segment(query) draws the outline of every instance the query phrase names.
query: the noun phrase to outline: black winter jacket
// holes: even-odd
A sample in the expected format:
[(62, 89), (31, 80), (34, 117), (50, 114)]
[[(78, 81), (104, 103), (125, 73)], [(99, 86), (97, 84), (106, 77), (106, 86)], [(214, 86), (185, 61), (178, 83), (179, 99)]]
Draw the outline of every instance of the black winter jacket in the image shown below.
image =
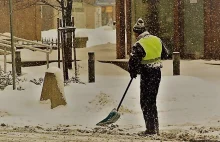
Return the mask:
[[(128, 63), (128, 69), (129, 73), (134, 73), (139, 74), (140, 72), (140, 70), (141, 66), (142, 66), (149, 68), (153, 68), (151, 67), (158, 68), (156, 67), (162, 68), (162, 63), (159, 65), (154, 66), (146, 65), (141, 65), (141, 62), (143, 57), (145, 57), (146, 53), (141, 45), (138, 42), (134, 44), (131, 51), (131, 55)], [(164, 44), (162, 42), (162, 49), (161, 58), (162, 60), (167, 59), (168, 59), (169, 52), (168, 51)], [(143, 33), (136, 39), (138, 40), (145, 36), (149, 35), (149, 33), (147, 32)]]

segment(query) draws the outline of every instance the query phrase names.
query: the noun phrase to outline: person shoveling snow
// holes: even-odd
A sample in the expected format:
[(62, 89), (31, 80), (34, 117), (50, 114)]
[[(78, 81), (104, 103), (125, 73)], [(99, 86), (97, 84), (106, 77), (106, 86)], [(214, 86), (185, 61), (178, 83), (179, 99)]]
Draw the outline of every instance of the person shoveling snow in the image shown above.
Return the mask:
[(123, 97), (117, 109), (113, 109), (107, 117), (96, 125), (107, 125), (115, 122), (119, 119), (120, 115), (118, 112), (118, 108), (120, 107), (122, 101), (133, 78), (136, 78), (138, 73), (142, 74), (141, 75), (141, 79), (140, 83), (141, 85), (140, 89), (141, 91), (140, 98), (141, 102), (141, 107), (145, 121), (146, 127), (146, 131), (143, 132), (143, 134), (159, 134), (159, 127), (158, 116), (157, 112), (156, 99), (161, 79), (161, 69), (162, 67), (161, 58), (165, 58), (168, 57), (168, 52), (167, 50), (158, 37), (152, 35), (147, 31), (145, 27), (144, 22), (140, 17), (134, 26), (133, 30), (137, 39), (137, 41), (133, 46), (131, 53), (131, 56), (129, 60), (129, 71), (131, 79)]
[(141, 18), (139, 18), (133, 28), (133, 32), (134, 32), (137, 39), (137, 42), (133, 45), (128, 65), (129, 65), (129, 71), (131, 78), (136, 78), (138, 73), (140, 73), (141, 77), (140, 86), (140, 103), (144, 118), (146, 126), (146, 130), (141, 133), (145, 135), (158, 134), (159, 136), (159, 126), (157, 108), (156, 104), (156, 100), (160, 84), (161, 78), (161, 71), (162, 65), (161, 58), (165, 60), (168, 56), (168, 51), (162, 43), (161, 39), (156, 36), (152, 35), (146, 30), (144, 22)]

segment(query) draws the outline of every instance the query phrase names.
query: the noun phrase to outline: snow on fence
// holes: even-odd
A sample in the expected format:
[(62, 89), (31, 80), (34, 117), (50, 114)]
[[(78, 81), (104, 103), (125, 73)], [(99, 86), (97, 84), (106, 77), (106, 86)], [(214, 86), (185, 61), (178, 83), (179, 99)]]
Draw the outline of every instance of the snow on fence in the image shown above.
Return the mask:
[[(41, 41), (36, 40), (35, 42), (44, 44), (48, 45), (52, 47), (52, 49), (57, 49), (58, 42), (57, 38), (56, 40), (50, 39), (45, 38), (44, 40), (43, 37)], [(42, 49), (46, 48), (43, 46), (36, 46), (36, 44), (28, 42), (23, 41), (19, 42), (22, 44), (20, 45), (26, 45), (35, 46), (35, 48), (38, 48)], [(22, 48), (21, 46), (20, 48)]]
[[(76, 48), (86, 48), (88, 39), (88, 37), (74, 37), (74, 42), (73, 40), (75, 47)], [(44, 38), (43, 40), (43, 37), (41, 41), (43, 44), (47, 44), (52, 46), (54, 48), (52, 49), (57, 49), (58, 45), (58, 41), (56, 38), (55, 41), (52, 37), (51, 39), (49, 38)], [(61, 40), (59, 44), (61, 45)], [(62, 48), (62, 47), (63, 46), (59, 47)], [(23, 44), (25, 44), (24, 42)]]
[[(35, 41), (27, 40), (22, 38), (14, 37), (15, 44), (14, 42), (14, 44), (16, 49), (20, 47), (28, 49), (35, 51), (37, 51), (42, 52), (46, 54), (47, 66), (48, 69), (49, 67), (49, 55), (52, 51), (52, 46), (47, 44), (45, 44)], [(5, 37), (0, 39), (0, 46), (3, 47), (4, 47), (4, 51), (2, 49), (0, 52), (4, 52), (5, 58), (4, 59), (4, 65), (5, 63), (4, 68), (5, 66), (4, 70), (6, 73), (6, 55), (7, 53), (11, 53), (11, 44), (10, 46), (11, 42), (8, 40), (12, 37), (9, 35), (7, 35), (0, 33), (0, 36)], [(46, 50), (41, 49), (36, 46), (41, 46), (46, 48)], [(28, 45), (23, 45), (19, 43), (24, 43), (22, 42), (28, 43)], [(21, 68), (20, 66), (19, 68)]]

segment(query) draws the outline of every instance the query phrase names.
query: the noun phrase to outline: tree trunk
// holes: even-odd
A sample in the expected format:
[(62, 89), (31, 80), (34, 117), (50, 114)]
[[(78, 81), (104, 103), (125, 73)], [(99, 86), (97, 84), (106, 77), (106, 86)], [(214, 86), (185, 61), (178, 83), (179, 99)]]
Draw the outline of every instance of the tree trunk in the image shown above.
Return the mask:
[[(67, 46), (66, 41), (66, 36), (64, 32), (63, 31), (61, 35), (62, 47), (62, 59), (63, 69), (64, 81), (68, 80), (69, 78), (68, 74), (67, 59), (66, 52), (67, 54), (66, 49)], [(61, 0), (62, 16), (62, 21), (63, 19), (62, 26), (63, 27), (65, 27), (66, 23), (65, 20), (66, 22), (66, 16), (65, 11), (64, 0)]]
[[(66, 49), (67, 53), (66, 51), (67, 61), (67, 65), (68, 69), (72, 69), (72, 34), (71, 32), (67, 34), (67, 51)], [(68, 0), (66, 10), (66, 15), (65, 13), (66, 17), (66, 26), (72, 26), (72, 20), (71, 22), (72, 16), (72, 0)]]
[[(65, 43), (64, 47), (66, 47), (62, 50), (64, 50), (65, 61), (62, 63), (64, 63), (66, 68), (68, 69), (72, 69), (72, 33), (70, 32), (66, 34), (68, 35), (66, 36), (65, 34), (64, 37)], [(61, 0), (62, 15), (63, 21), (63, 27), (70, 26), (72, 26), (72, 20), (71, 22), (72, 16), (72, 0), (67, 0), (67, 4), (65, 7), (64, 0)]]
[(132, 17), (131, 8), (132, 8), (131, 4), (131, 0), (126, 0), (126, 19), (127, 27), (126, 25), (127, 39), (127, 55), (130, 55), (132, 43), (132, 32), (131, 34), (132, 30), (131, 25), (132, 21)]
[(154, 35), (159, 36), (160, 25), (159, 24), (159, 18), (157, 4), (160, 2), (157, 0), (148, 0), (147, 3), (148, 1), (149, 11), (149, 16), (147, 18), (147, 25), (149, 33), (153, 34)]
[(117, 57), (115, 58), (120, 59), (125, 59), (125, 13), (124, 9), (125, 5), (124, 4), (124, 0), (116, 0), (116, 53)]
[(183, 12), (184, 4), (183, 0), (174, 0), (174, 47), (173, 51), (177, 52), (181, 52), (180, 53), (181, 58), (184, 54), (184, 17)]

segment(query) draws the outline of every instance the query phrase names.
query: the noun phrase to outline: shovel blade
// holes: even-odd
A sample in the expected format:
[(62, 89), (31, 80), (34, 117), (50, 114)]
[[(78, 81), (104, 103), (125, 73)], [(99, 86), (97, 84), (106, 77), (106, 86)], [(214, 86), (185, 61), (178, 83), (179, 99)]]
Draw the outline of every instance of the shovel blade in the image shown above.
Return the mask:
[(111, 124), (116, 122), (120, 117), (120, 112), (119, 114), (115, 108), (114, 108), (105, 119), (104, 119), (95, 125), (99, 126), (103, 126)]

